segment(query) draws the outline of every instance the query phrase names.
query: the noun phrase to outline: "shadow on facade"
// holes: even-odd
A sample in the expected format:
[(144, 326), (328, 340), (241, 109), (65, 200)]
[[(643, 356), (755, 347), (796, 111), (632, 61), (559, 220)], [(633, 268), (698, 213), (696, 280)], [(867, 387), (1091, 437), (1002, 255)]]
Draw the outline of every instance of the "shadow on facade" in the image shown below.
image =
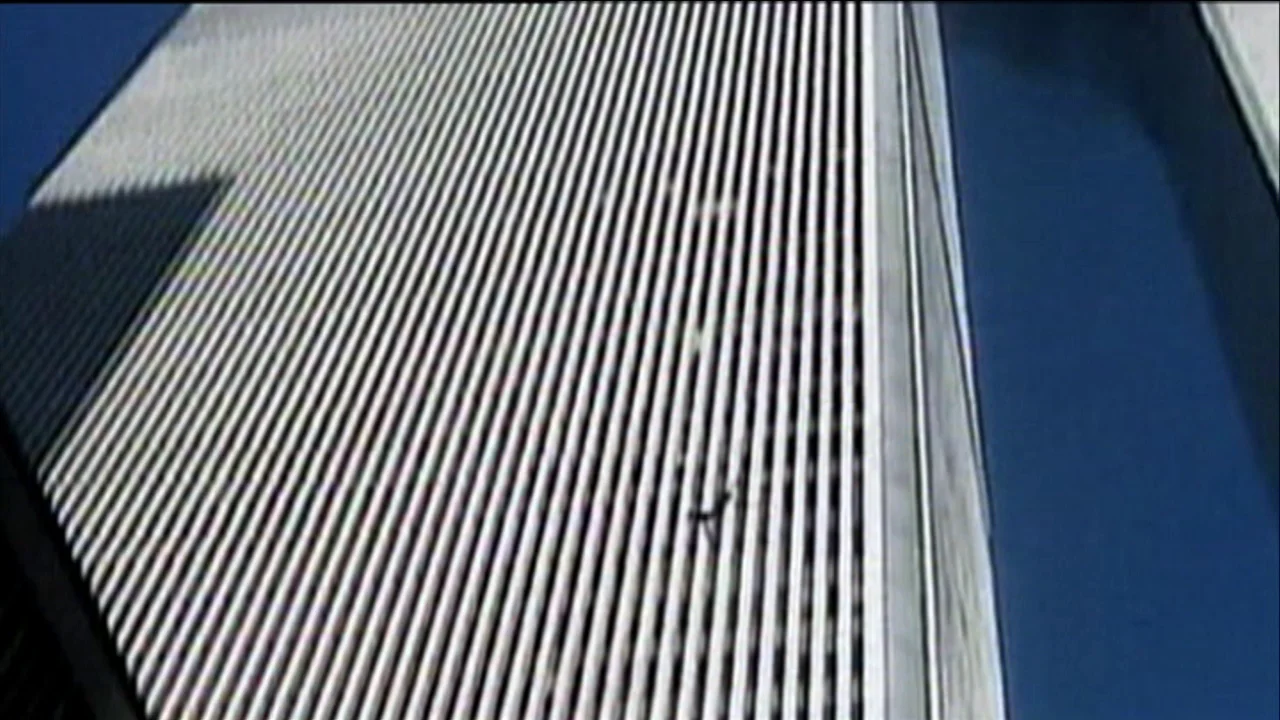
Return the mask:
[(1179, 201), (1182, 219), (1195, 241), (1194, 251), (1202, 281), (1209, 292), (1217, 331), (1231, 369), (1238, 399), (1246, 414), (1259, 462), (1270, 479), (1273, 501), (1280, 501), (1280, 207), (1219, 62), (1192, 4), (962, 4), (941, 6), (945, 40), (976, 47), (1028, 73), (1056, 75), (1091, 87), (1131, 114), (1155, 142)]
[(0, 658), (5, 658), (0, 675), (0, 715), (7, 718), (66, 717), (71, 718), (88, 717), (88, 709), (81, 691), (52, 632), (37, 608), (37, 603), (31, 595), (26, 576), (20, 566), (8, 541), (0, 536)]
[(177, 185), (144, 189), (40, 206), (28, 210), (10, 234), (0, 240), (0, 398), (29, 462), (37, 467), (96, 392), (102, 378), (132, 334), (137, 324), (163, 290), (200, 224), (225, 187), (225, 181), (215, 178)]

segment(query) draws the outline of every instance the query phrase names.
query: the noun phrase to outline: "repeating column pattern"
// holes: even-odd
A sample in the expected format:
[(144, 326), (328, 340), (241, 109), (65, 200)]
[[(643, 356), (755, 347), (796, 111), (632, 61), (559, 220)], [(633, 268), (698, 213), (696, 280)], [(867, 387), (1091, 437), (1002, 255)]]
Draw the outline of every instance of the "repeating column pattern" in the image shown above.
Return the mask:
[(218, 176), (228, 184), (85, 406), (42, 462), (47, 492), (149, 708), (158, 717), (859, 717), (861, 436), (855, 168), (856, 9), (834, 4), (589, 4), (488, 6), (196, 7), (175, 27), (37, 192), (38, 205)]

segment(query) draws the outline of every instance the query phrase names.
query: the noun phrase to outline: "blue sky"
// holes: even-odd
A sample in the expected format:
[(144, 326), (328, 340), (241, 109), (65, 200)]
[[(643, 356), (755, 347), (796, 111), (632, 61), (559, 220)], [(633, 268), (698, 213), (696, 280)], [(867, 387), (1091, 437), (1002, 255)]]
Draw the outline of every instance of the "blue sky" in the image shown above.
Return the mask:
[(56, 155), (116, 84), (150, 39), (185, 6), (174, 4), (137, 5), (133, 4), (65, 4), (33, 5), (1, 4), (0, 13), (0, 229), (11, 228), (24, 204), (28, 185)]
[[(978, 52), (958, 48), (951, 56), (954, 114), (971, 299), (995, 525), (996, 559), (1012, 717), (1035, 720), (1272, 720), (1280, 715), (1280, 548), (1275, 515), (1268, 504), (1209, 313), (1209, 305), (1154, 146), (1131, 119), (1086, 89), (1029, 76)], [(90, 114), (147, 42), (181, 7), (176, 5), (0, 6), (0, 228), (13, 225), (30, 182)]]
[[(1092, 84), (1042, 71), (1054, 51), (1044, 35), (1014, 24), (1017, 63), (958, 40), (947, 45), (966, 261), (995, 520), (996, 559), (1011, 703), (1019, 719), (1265, 720), (1280, 717), (1280, 577), (1276, 518), (1254, 459), (1193, 254), (1193, 240), (1184, 226), (1157, 147), (1123, 105), (1106, 99)], [(1070, 36), (1070, 63), (1089, 56), (1078, 35)], [(1114, 63), (1130, 61), (1107, 46)]]

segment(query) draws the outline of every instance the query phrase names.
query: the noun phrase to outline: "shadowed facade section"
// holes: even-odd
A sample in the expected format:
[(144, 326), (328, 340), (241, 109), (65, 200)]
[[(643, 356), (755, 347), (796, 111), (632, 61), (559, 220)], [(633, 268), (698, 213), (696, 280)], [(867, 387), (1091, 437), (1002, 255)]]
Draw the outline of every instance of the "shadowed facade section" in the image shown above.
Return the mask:
[[(87, 716), (87, 710), (58, 644), (38, 611), (14, 552), (7, 542), (0, 542), (0, 716), (8, 718), (75, 718)], [(0, 459), (0, 475), (10, 470)]]
[(0, 479), (3, 531), (0, 535), (0, 717), (88, 718), (91, 709), (105, 717), (138, 716), (141, 710), (121, 662), (51, 513), (45, 506), (34, 470), (81, 408), (91, 403), (95, 388), (169, 279), (200, 221), (219, 196), (223, 183), (215, 178), (48, 204), (30, 209), (0, 242), (0, 407), (4, 408)]
[(25, 454), (36, 467), (49, 452), (64, 429), (91, 400), (100, 377), (110, 369), (118, 350), (128, 341), (137, 322), (163, 290), (198, 225), (219, 196), (225, 182), (211, 177), (182, 184), (127, 191), (33, 207), (0, 243), (0, 394)]

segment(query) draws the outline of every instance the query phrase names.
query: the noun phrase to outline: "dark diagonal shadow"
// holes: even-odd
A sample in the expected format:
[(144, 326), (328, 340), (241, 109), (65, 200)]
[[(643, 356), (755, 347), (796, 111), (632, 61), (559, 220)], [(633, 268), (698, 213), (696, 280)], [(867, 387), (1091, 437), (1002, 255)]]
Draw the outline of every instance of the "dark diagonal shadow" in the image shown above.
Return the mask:
[[(0, 536), (0, 714), (4, 717), (88, 717), (88, 707), (54, 635), (41, 615), (15, 552), (7, 538)], [(0, 477), (0, 483), (9, 481)]]
[(0, 240), (0, 399), (8, 411), (14, 430), (30, 462), (37, 466), (94, 395), (102, 376), (167, 283), (199, 226), (228, 183), (221, 178), (207, 178), (184, 184), (129, 191), (69, 202), (58, 202), (29, 209), (10, 233)]

